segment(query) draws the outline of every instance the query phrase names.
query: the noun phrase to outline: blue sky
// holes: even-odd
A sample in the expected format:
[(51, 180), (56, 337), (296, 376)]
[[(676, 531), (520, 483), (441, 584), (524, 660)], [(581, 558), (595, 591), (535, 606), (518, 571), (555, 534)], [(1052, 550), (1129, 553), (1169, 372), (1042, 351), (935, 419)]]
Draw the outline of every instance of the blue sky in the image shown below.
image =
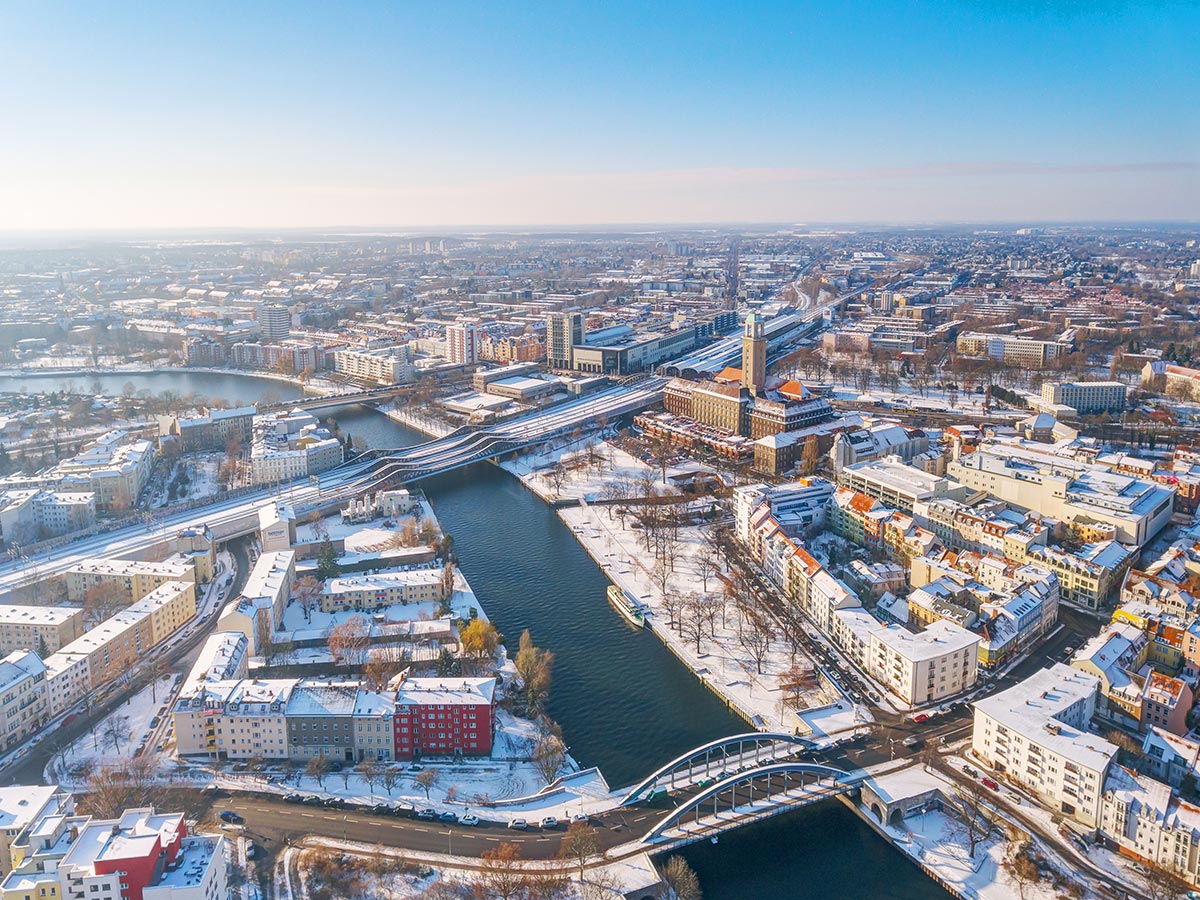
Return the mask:
[(1030, 221), (1082, 219), (1195, 219), (1200, 208), (1200, 124), (1194, 42), (1200, 27), (1200, 3), (971, 3), (698, 3), (147, 4), (0, 3), (0, 167), (0, 228), (558, 224), (717, 221)]

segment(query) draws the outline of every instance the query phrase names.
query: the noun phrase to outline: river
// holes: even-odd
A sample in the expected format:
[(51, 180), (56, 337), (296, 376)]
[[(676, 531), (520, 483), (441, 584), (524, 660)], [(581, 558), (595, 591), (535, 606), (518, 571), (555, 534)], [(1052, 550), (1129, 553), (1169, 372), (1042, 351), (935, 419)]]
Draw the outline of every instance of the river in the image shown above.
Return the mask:
[[(557, 660), (548, 711), (561, 725), (572, 754), (583, 766), (597, 765), (614, 788), (631, 784), (664, 762), (707, 740), (750, 729), (673, 657), (651, 633), (633, 630), (605, 601), (606, 578), (551, 509), (501, 469), (485, 464), (422, 484), (445, 531), (454, 536), (464, 573), (511, 648), (526, 627), (537, 644), (554, 652)], [(839, 803), (833, 802), (786, 815), (722, 837), (717, 844), (694, 845), (683, 854), (699, 873), (707, 900), (766, 898), (773, 900), (915, 900), (948, 896)], [(239, 404), (257, 401), (266, 391), (285, 398), (300, 395), (286, 384), (236, 375), (164, 371), (142, 376), (103, 376), (104, 389), (119, 392), (127, 381), (137, 389), (220, 396)], [(365, 406), (338, 409), (336, 416), (342, 429), (373, 447), (401, 447), (426, 439)], [(0, 391), (12, 388), (0, 377)]]

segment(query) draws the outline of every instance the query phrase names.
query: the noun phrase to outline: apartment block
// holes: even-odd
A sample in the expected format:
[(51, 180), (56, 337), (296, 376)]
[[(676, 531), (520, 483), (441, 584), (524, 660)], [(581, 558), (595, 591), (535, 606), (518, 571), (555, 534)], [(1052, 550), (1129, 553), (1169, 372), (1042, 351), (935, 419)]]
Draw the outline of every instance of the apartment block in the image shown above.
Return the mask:
[(54, 652), (84, 633), (83, 610), (75, 607), (0, 605), (0, 653), (23, 649), (33, 650), (43, 656)]
[(70, 816), (74, 810), (74, 802), (71, 793), (59, 789), (58, 785), (18, 785), (0, 787), (0, 875), (5, 875), (21, 865), (29, 855), (28, 838), (29, 829), (49, 816)]
[(426, 569), (391, 571), (327, 579), (321, 593), (320, 606), (324, 612), (335, 612), (350, 609), (368, 610), (400, 603), (441, 602), (447, 598), (442, 569)]
[(1118, 747), (1088, 730), (1099, 692), (1099, 680), (1094, 676), (1057, 663), (1037, 672), (1011, 688), (975, 702), (972, 747), (974, 756), (1004, 779), (1009, 779), (1030, 791), (1053, 810), (1092, 828), (1100, 824), (1103, 787)]
[(155, 589), (168, 582), (177, 581), (196, 581), (195, 565), (190, 561), (168, 560), (160, 562), (98, 558), (80, 562), (66, 571), (65, 576), (68, 600), (81, 604), (88, 599), (89, 591), (99, 586), (113, 585), (132, 602), (140, 600)]
[(235, 631), (245, 635), (255, 655), (261, 652), (264, 634), (270, 634), (280, 626), (295, 580), (295, 552), (288, 550), (262, 553), (256, 562), (239, 597), (227, 604), (219, 617), (218, 631)]
[(36, 653), (28, 650), (18, 650), (0, 660), (0, 739), (6, 752), (25, 740), (49, 719), (49, 708), (45, 681), (46, 665)]
[(1041, 398), (1044, 403), (1069, 407), (1081, 415), (1088, 415), (1106, 413), (1121, 413), (1126, 407), (1127, 385), (1117, 381), (1098, 381), (1096, 382), (1046, 382), (1041, 387)]
[(412, 380), (413, 374), (412, 351), (408, 344), (383, 348), (361, 349), (346, 348), (335, 350), (333, 354), (335, 372), (361, 382), (385, 386), (405, 383)]
[(1047, 341), (1002, 334), (969, 332), (958, 336), (955, 344), (958, 352), (965, 355), (985, 357), (1029, 369), (1043, 368), (1063, 353), (1069, 352), (1070, 346), (1058, 341)]

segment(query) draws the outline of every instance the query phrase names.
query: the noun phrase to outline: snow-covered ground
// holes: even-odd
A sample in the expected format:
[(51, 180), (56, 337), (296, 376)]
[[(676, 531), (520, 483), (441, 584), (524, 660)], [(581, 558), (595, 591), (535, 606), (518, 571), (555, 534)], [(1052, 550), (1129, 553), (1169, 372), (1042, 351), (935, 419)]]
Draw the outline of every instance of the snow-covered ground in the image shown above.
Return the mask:
[[(641, 461), (609, 443), (597, 446), (607, 462), (598, 469), (587, 468), (582, 464), (587, 452), (582, 445), (596, 441), (592, 436), (580, 442), (563, 445), (557, 444), (501, 463), (502, 468), (521, 479), (524, 484), (545, 500), (596, 500), (609, 484), (616, 482), (632, 488), (650, 469)], [(550, 472), (560, 461), (569, 472), (558, 491), (552, 482)], [(678, 474), (683, 470), (667, 467), (668, 477)], [(654, 475), (658, 478), (662, 473), (655, 470)]]
[(412, 512), (388, 518), (379, 518), (372, 521), (358, 524), (343, 521), (340, 514), (331, 515), (314, 522), (302, 522), (296, 526), (296, 542), (300, 544), (318, 542), (326, 538), (343, 541), (346, 553), (364, 553), (377, 552), (392, 546), (404, 533), (407, 526), (414, 525), (418, 531), (424, 526), (431, 527), (437, 540), (443, 535), (431, 506), (425, 498), (421, 498)]
[[(613, 480), (635, 485), (648, 473), (661, 480), (662, 473), (607, 442), (600, 447), (608, 462), (597, 469), (572, 465), (586, 450), (542, 451), (502, 464), (538, 494), (549, 499), (583, 499), (583, 505), (559, 509), (559, 515), (613, 582), (636, 597), (649, 613), (648, 622), (655, 632), (703, 681), (732, 704), (746, 719), (763, 728), (791, 732), (797, 728), (820, 737), (846, 732), (873, 720), (865, 708), (856, 709), (823, 681), (801, 693), (800, 716), (783, 702), (779, 678), (795, 664), (811, 668), (806, 658), (777, 635), (762, 660), (761, 670), (740, 640), (738, 614), (730, 603), (698, 645), (671, 626), (640, 529), (632, 528), (633, 517), (618, 518), (613, 507), (588, 505)], [(667, 595), (720, 597), (724, 585), (714, 570), (705, 583), (700, 567), (714, 563), (712, 551), (705, 543), (702, 525), (680, 528), (681, 538), (667, 587)], [(561, 456), (570, 470), (557, 491), (546, 471)], [(685, 472), (668, 467), (667, 478)]]
[(156, 716), (169, 715), (168, 703), (173, 681), (180, 676), (169, 674), (159, 679), (156, 686), (147, 686), (98, 722), (93, 729), (84, 734), (51, 759), (43, 773), (47, 783), (60, 783), (68, 786), (83, 783), (91, 769), (106, 765), (121, 765), (133, 759), (138, 746), (151, 731), (151, 720)]

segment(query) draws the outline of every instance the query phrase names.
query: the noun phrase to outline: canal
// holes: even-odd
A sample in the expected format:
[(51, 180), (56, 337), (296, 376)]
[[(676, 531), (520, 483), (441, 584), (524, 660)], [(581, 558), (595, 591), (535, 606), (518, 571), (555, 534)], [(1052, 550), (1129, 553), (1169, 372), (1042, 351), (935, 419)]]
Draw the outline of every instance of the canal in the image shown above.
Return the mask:
[[(548, 711), (561, 725), (572, 754), (582, 766), (598, 766), (613, 787), (629, 785), (664, 762), (705, 741), (749, 729), (672, 656), (652, 634), (633, 630), (605, 601), (606, 578), (551, 509), (503, 471), (486, 464), (423, 483), (444, 530), (455, 538), (465, 574), (511, 648), (526, 627), (537, 644), (554, 652), (557, 660)], [(775, 900), (912, 900), (948, 897), (840, 803), (826, 803), (723, 836), (717, 844), (694, 845), (683, 854), (699, 873), (707, 900), (740, 900), (760, 897)], [(145, 376), (105, 375), (103, 390), (119, 392), (128, 381), (136, 388), (223, 397), (233, 404), (257, 402), (264, 394), (288, 399), (301, 393), (284, 383), (235, 375), (162, 371)], [(376, 448), (405, 446), (426, 439), (371, 410), (357, 405), (335, 412), (342, 430)], [(0, 390), (17, 389), (0, 377)]]

